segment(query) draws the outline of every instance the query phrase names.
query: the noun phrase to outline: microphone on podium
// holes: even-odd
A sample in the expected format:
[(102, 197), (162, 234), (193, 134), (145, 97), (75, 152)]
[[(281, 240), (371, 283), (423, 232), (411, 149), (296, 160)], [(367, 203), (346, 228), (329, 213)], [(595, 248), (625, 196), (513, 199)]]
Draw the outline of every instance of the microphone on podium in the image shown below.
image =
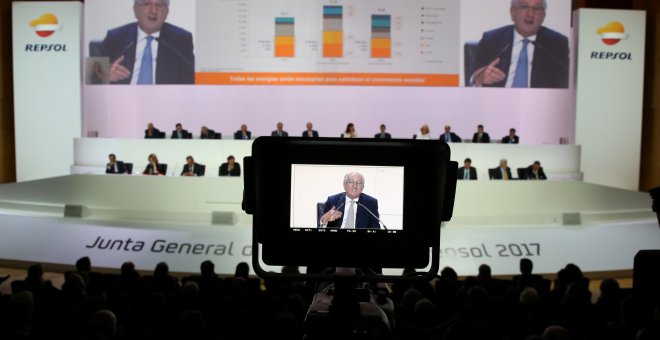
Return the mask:
[(372, 211), (363, 204), (358, 201), (355, 201), (356, 203), (366, 209), (372, 216), (378, 220), (381, 225), (382, 223), (382, 225), (385, 230), (389, 230), (388, 229), (385, 224), (381, 221), (379, 217), (375, 215)]
[(180, 52), (177, 48), (166, 41), (159, 37), (154, 37), (157, 42), (162, 43), (162, 44), (173, 52), (178, 57), (183, 61), (190, 66), (194, 68), (194, 62), (190, 60)]
[(498, 58), (502, 57), (502, 54), (507, 50), (512, 47), (510, 43), (506, 45), (505, 46), (505, 47), (500, 50), (497, 55), (497, 59)]
[(565, 71), (568, 72), (569, 70), (569, 66), (567, 65), (562, 61), (550, 50), (542, 44), (541, 44), (534, 40), (532, 40), (531, 43), (545, 54), (549, 56), (552, 60), (553, 61)]
[[(136, 44), (136, 40), (132, 40), (124, 49), (123, 48), (119, 54), (118, 52), (118, 57), (117, 59), (126, 53), (130, 48)], [(113, 63), (117, 60), (110, 62)]]

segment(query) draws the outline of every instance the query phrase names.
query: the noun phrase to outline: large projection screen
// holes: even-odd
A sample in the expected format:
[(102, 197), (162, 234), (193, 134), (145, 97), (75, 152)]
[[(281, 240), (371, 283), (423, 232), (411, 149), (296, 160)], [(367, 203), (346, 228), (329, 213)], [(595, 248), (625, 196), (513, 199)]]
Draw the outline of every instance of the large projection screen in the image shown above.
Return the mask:
[[(172, 38), (164, 37), (158, 41), (160, 54), (170, 56), (178, 68), (194, 68), (194, 81), (188, 85), (183, 78), (170, 78), (157, 85), (109, 85), (107, 76), (92, 81), (91, 73), (96, 61), (105, 72), (123, 54), (136, 56), (135, 33), (120, 43), (115, 40), (112, 53), (100, 54), (97, 50), (111, 30), (136, 22), (132, 0), (87, 0), (85, 4), (84, 70), (85, 74), (83, 136), (141, 138), (146, 125), (151, 122), (163, 131), (171, 131), (178, 122), (197, 136), (204, 125), (228, 137), (244, 123), (254, 135), (269, 135), (279, 120), (290, 135), (300, 135), (309, 121), (322, 136), (339, 136), (349, 122), (354, 123), (359, 137), (372, 137), (383, 122), (394, 138), (411, 138), (423, 124), (429, 124), (432, 137), (438, 138), (446, 124), (463, 139), (470, 139), (478, 124), (483, 124), (494, 140), (505, 136), (511, 126), (516, 128), (523, 144), (556, 144), (561, 141), (574, 142), (575, 101), (573, 81), (568, 81), (565, 88), (498, 88), (470, 86), (466, 68), (484, 32), (512, 25), (511, 0), (377, 0), (171, 0), (166, 22), (192, 35), (192, 50)], [(570, 63), (555, 61), (545, 68), (555, 68), (573, 80), (573, 53), (570, 23), (571, 4), (569, 0), (549, 1), (542, 25), (569, 40)], [(551, 45), (537, 44), (535, 55), (538, 61), (553, 53)], [(499, 54), (511, 54), (514, 47), (505, 47)]]

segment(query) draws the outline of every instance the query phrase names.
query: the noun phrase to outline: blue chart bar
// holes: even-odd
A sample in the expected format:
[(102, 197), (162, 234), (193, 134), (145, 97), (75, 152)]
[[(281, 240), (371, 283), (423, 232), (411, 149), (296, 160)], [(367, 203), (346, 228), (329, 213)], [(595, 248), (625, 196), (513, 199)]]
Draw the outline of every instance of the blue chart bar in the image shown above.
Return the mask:
[(387, 28), (389, 32), (391, 25), (391, 16), (389, 15), (372, 15), (372, 27), (377, 28)]
[(324, 6), (324, 12), (323, 10), (324, 15), (337, 15), (342, 16), (343, 14), (343, 6)]
[(275, 20), (276, 24), (294, 24), (294, 18), (292, 17), (277, 17)]

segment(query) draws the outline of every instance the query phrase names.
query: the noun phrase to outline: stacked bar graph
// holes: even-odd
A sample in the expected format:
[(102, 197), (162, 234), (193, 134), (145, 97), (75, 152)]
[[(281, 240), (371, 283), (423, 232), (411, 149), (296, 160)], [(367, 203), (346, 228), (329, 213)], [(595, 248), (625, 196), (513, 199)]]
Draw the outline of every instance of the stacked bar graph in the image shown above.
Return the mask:
[(275, 57), (294, 57), (295, 46), (294, 27), (294, 17), (275, 17)]
[(343, 56), (343, 6), (323, 6), (323, 57), (328, 58), (337, 58)]
[(371, 24), (371, 58), (391, 58), (391, 15), (372, 15)]

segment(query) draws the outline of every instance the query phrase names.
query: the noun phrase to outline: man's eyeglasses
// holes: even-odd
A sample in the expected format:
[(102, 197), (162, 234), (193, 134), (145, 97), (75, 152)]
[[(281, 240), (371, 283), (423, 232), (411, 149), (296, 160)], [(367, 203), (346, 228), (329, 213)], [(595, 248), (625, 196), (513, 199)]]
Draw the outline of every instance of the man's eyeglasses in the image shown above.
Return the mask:
[(362, 187), (364, 186), (364, 182), (360, 181), (354, 181), (350, 180), (352, 181), (346, 181), (345, 183), (351, 186), (355, 186)]
[(516, 5), (515, 7), (519, 10), (525, 12), (526, 12), (531, 9), (534, 14), (539, 14), (544, 13), (545, 9), (544, 7), (540, 6), (530, 6), (526, 4), (522, 4), (520, 5)]

